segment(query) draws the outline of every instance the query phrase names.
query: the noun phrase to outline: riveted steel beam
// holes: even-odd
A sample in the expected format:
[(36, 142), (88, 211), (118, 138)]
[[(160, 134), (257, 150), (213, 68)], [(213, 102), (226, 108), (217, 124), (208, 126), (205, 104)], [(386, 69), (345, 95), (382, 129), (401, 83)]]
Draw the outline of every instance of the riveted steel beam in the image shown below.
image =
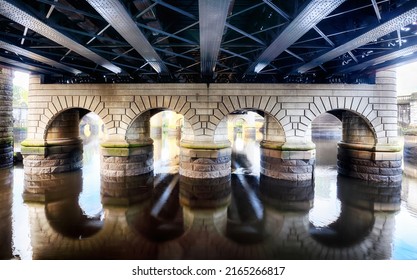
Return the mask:
[(110, 25), (134, 48), (148, 63), (157, 73), (164, 74), (168, 74), (169, 70), (165, 64), (133, 20), (125, 8), (119, 0), (86, 0)]
[(379, 24), (374, 28), (351, 40), (345, 43), (314, 59), (298, 68), (297, 71), (300, 73), (304, 73), (311, 69), (321, 65), (322, 64), (362, 46), (368, 43), (384, 36), (401, 28), (402, 27), (417, 21), (417, 8), (414, 3), (413, 3), (405, 7), (403, 6), (398, 9), (406, 9), (402, 13), (381, 24)]
[(118, 67), (113, 64), (106, 59), (98, 55), (89, 49), (63, 34), (44, 23), (33, 16), (7, 1), (0, 0), (0, 14), (7, 18), (14, 21), (59, 44), (98, 64), (114, 73), (119, 73), (123, 71)]
[[(289, 24), (255, 61), (250, 66), (246, 72), (248, 74), (258, 73), (289, 47), (294, 43), (323, 19), (346, 0), (330, 0), (324, 1), (316, 0), (312, 0)], [(270, 1), (264, 1), (267, 3)]]
[(202, 76), (212, 78), (215, 69), (218, 56), (220, 50), (220, 46), (223, 35), (229, 8), (231, 1), (229, 0), (219, 0), (215, 1), (209, 0), (199, 0), (199, 17), (200, 39), (200, 49), (201, 71)]
[(0, 48), (10, 51), (29, 58), (40, 62), (49, 65), (58, 69), (61, 69), (76, 75), (82, 73), (80, 70), (70, 67), (58, 62), (33, 52), (20, 47), (1, 40), (0, 41)]

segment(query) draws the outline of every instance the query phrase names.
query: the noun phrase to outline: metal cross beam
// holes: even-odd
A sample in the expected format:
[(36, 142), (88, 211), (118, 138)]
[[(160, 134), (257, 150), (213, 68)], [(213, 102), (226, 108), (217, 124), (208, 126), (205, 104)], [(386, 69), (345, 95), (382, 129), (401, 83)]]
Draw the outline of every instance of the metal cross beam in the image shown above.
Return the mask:
[(123, 69), (121, 69), (110, 62), (106, 59), (98, 55), (82, 45), (47, 25), (33, 16), (15, 6), (7, 1), (0, 0), (0, 14), (22, 25), (63, 46), (69, 49), (74, 51), (80, 55), (115, 73), (121, 73)]
[(250, 66), (246, 72), (248, 74), (258, 73), (295, 42), (311, 29), (319, 22), (345, 1), (346, 0), (330, 0), (328, 1), (312, 0), (306, 7), (305, 9), (301, 11), (295, 19), (291, 21), (287, 27), (282, 32)]
[(119, 0), (87, 0), (88, 3), (126, 40), (149, 64), (158, 74), (168, 74), (169, 72), (168, 68), (143, 34)]

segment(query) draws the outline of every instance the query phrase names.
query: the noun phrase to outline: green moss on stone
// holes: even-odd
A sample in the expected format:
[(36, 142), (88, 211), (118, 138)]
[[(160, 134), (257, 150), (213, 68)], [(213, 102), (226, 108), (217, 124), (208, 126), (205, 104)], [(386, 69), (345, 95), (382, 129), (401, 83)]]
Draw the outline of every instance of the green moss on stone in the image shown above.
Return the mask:
[(0, 138), (0, 144), (9, 144), (13, 143), (13, 137), (8, 137), (4, 138)]
[(129, 156), (129, 148), (111, 147), (110, 148), (106, 147), (107, 148), (102, 148), (102, 154), (103, 156), (114, 157), (125, 157)]
[(286, 151), (307, 151), (314, 150), (316, 147), (314, 143), (309, 143), (291, 144), (278, 142), (266, 141), (262, 141), (260, 145), (263, 148), (275, 150)]
[(24, 154), (41, 155), (45, 155), (46, 153), (46, 147), (42, 147), (26, 146), (22, 146), (21, 149), (21, 153)]
[(212, 150), (217, 150), (231, 147), (230, 143), (193, 143), (181, 142), (180, 145), (181, 147), (191, 149)]
[(24, 147), (45, 147), (45, 142), (42, 140), (30, 140), (26, 139), (21, 142), (21, 146)]
[(100, 144), (102, 148), (136, 148), (141, 147), (152, 146), (153, 145), (153, 141), (145, 141), (143, 142), (135, 143), (117, 142), (105, 142)]

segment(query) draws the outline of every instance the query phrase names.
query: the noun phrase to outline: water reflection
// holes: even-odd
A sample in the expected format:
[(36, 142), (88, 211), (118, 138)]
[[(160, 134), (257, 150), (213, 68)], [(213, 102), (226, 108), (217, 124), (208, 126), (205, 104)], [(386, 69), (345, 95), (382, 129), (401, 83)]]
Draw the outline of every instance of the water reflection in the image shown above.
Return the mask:
[[(297, 191), (289, 190), (282, 192), (271, 192), (270, 188), (260, 188), (256, 180), (244, 183), (237, 176), (212, 185), (208, 182), (191, 182), (186, 178), (177, 179), (175, 175), (166, 177), (165, 183), (152, 188), (149, 196), (142, 196), (143, 200), (126, 206), (104, 206), (105, 211), (104, 220), (86, 218), (81, 212), (75, 197), (49, 202), (44, 206), (40, 204), (29, 204), (31, 223), (31, 230), (34, 258), (45, 259), (125, 258), (129, 259), (156, 258), (204, 259), (208, 258), (233, 259), (269, 258), (290, 259), (335, 259), (390, 258), (394, 215), (386, 213), (380, 214), (365, 208), (358, 207), (342, 202), (342, 213), (336, 222), (325, 227), (317, 228), (310, 222), (308, 213), (311, 203), (311, 186), (303, 185), (297, 187)], [(258, 191), (270, 199), (262, 200)], [(209, 193), (200, 187), (214, 190)]]
[[(168, 168), (144, 175), (119, 179), (100, 177), (94, 153), (84, 157), (86, 161), (82, 171), (63, 174), (25, 177), (23, 183), (13, 184), (13, 171), (1, 171), (0, 192), (0, 217), (2, 224), (0, 231), (0, 259), (13, 259), (14, 245), (21, 251), (27, 250), (26, 254), (21, 254), (22, 258), (45, 259), (393, 259), (417, 258), (417, 240), (416, 236), (417, 220), (417, 179), (404, 175), (403, 188), (399, 185), (370, 184), (337, 175), (335, 165), (336, 151), (322, 153), (323, 159), (315, 168), (315, 181), (292, 183), (256, 175), (257, 162), (244, 154), (245, 149), (237, 145), (233, 155), (236, 160), (233, 174), (224, 178), (199, 180), (182, 177), (171, 171), (176, 169), (175, 161), (168, 160)], [(12, 203), (27, 207), (31, 249), (18, 236), (27, 234), (12, 222), (11, 214)], [(161, 138), (160, 145), (177, 145), (177, 138)], [(22, 205), (16, 198), (16, 192), (28, 201)], [(85, 146), (85, 153), (92, 151), (91, 146)], [(248, 140), (244, 145), (257, 145)], [(19, 221), (25, 222), (20, 216)], [(13, 231), (18, 232), (12, 237)]]
[(0, 232), (0, 259), (10, 259), (13, 257), (12, 252), (12, 199), (13, 177), (13, 170), (0, 170), (0, 219), (1, 223)]

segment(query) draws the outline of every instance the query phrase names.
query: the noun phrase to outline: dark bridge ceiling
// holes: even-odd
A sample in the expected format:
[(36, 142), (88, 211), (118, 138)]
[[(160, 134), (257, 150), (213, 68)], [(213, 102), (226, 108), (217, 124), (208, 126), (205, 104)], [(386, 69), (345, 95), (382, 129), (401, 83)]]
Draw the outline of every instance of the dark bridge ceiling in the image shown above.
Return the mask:
[(42, 74), (47, 82), (80, 83), (85, 82), (176, 82), (234, 83), (245, 82), (276, 83), (363, 83), (372, 82), (374, 70), (393, 66), (417, 59), (417, 0), (218, 0), (0, 0), (0, 65)]

